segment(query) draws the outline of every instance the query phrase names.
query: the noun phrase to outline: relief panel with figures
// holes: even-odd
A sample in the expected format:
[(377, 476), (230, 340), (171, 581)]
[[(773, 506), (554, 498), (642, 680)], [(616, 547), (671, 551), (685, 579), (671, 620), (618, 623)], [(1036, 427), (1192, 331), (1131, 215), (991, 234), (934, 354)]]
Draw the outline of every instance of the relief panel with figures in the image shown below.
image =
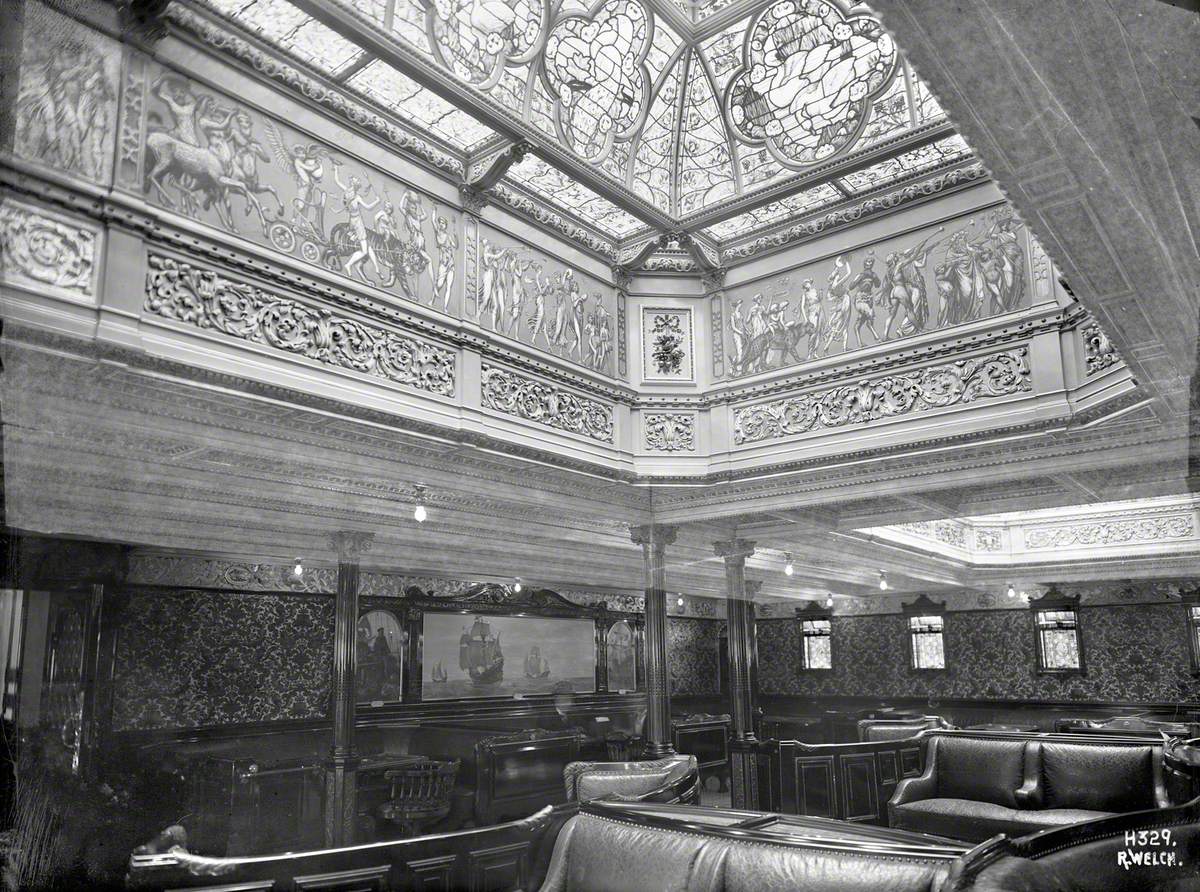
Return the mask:
[(827, 258), (771, 278), (730, 289), (725, 298), (728, 365), (730, 377), (746, 376), (975, 321), (1031, 306), (1030, 243), (1028, 232), (1007, 206), (1000, 206)]
[(475, 311), (481, 327), (612, 377), (615, 340), (616, 290), (572, 267), (485, 225), (478, 229), (478, 242), (475, 260), (467, 265), (476, 271), (473, 277)]
[(143, 72), (143, 83), (127, 85), (127, 94), (142, 97), (140, 187), (151, 202), (400, 297), (455, 315), (458, 311), (456, 286), (461, 256), (458, 215), (404, 184), (225, 95), (214, 92), (178, 74), (153, 64), (131, 67), (130, 72)]
[(32, 1), (25, 10), (20, 77), (14, 116), (13, 154), (20, 158), (74, 174), (99, 184), (111, 183), (121, 52), (118, 43)]

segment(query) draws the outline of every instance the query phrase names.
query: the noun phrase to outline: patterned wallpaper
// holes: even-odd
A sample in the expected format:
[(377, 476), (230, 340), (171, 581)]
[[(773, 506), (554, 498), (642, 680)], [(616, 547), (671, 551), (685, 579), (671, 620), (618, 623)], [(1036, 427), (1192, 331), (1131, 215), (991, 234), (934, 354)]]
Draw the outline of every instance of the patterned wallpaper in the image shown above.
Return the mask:
[(710, 620), (676, 617), (669, 617), (667, 627), (667, 659), (670, 676), (670, 693), (682, 695), (719, 694), (718, 660), (719, 656), (718, 640), (725, 623)]
[(845, 616), (833, 618), (833, 671), (820, 674), (798, 672), (798, 629), (795, 620), (769, 620), (758, 623), (760, 689), (765, 693), (811, 696), (922, 697), (961, 699), (1037, 699), (1065, 701), (1173, 702), (1200, 698), (1200, 683), (1190, 675), (1190, 661), (1183, 608), (1177, 604), (1081, 607), (1080, 622), (1087, 676), (1039, 676), (1035, 671), (1034, 639), (1029, 611), (985, 611), (947, 614), (945, 624), (946, 672), (920, 673), (910, 671), (905, 619), (902, 615)]
[(132, 593), (118, 633), (114, 678), (113, 730), (191, 727), (325, 717), (329, 708), (334, 620), (333, 599), (320, 596), (287, 596), (162, 589)]

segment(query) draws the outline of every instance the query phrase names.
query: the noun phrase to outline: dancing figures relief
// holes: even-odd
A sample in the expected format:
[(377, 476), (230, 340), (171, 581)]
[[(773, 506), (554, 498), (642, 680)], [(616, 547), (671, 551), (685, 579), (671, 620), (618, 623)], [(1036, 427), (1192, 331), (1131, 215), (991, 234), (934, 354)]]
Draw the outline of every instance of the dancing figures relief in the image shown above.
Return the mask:
[(526, 246), (500, 244), (494, 237), (482, 236), (479, 242), (479, 269), (477, 297), (478, 322), (484, 327), (605, 374), (612, 375), (614, 296), (598, 285), (593, 287), (582, 275)]
[(226, 96), (205, 91), (186, 78), (161, 69), (149, 78), (147, 115), (144, 142), (144, 189), (151, 202), (258, 242), (312, 264), (447, 313), (456, 312), (455, 287), (460, 245), (457, 219), (414, 190), (249, 109)]
[(997, 209), (966, 221), (952, 221), (925, 232), (890, 240), (876, 247), (844, 253), (728, 295), (727, 325), (731, 336), (731, 375), (738, 377), (780, 368), (998, 315), (1029, 305), (1027, 235), (1009, 209)]

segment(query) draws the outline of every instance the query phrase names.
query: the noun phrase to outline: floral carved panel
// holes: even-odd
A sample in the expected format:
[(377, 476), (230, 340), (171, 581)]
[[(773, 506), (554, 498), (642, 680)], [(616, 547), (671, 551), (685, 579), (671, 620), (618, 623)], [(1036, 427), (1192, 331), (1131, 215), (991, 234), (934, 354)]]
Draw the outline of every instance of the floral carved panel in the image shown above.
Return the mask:
[(95, 302), (96, 290), (98, 233), (94, 228), (76, 223), (70, 218), (6, 198), (0, 205), (0, 279), (11, 284), (36, 287), (40, 290), (48, 287), (62, 296), (91, 303)]
[(642, 314), (643, 376), (646, 381), (694, 381), (694, 341), (691, 309), (643, 307)]
[(1085, 350), (1086, 375), (1091, 376), (1121, 361), (1121, 358), (1115, 346), (1104, 332), (1098, 323), (1093, 321), (1085, 325), (1080, 331)]
[(482, 404), (484, 408), (606, 443), (614, 442), (614, 414), (611, 406), (551, 384), (521, 375), (506, 369), (484, 365), (481, 372)]
[(456, 353), (409, 336), (359, 322), (323, 308), (315, 308), (168, 257), (150, 255), (145, 311), (162, 317), (303, 356), (322, 363), (362, 373), (442, 396), (454, 395)]
[(853, 385), (846, 385), (736, 409), (733, 414), (735, 443), (740, 445), (953, 406), (1031, 391), (1027, 348), (1021, 347), (985, 356), (924, 368), (910, 372), (865, 379)]
[(696, 416), (691, 413), (669, 413), (663, 412), (643, 414), (644, 445), (647, 450), (661, 452), (696, 452)]
[(1193, 513), (1188, 513), (1123, 520), (1109, 520), (1101, 522), (1026, 528), (1024, 535), (1026, 548), (1033, 550), (1054, 548), (1123, 545), (1188, 539), (1193, 537), (1195, 524)]

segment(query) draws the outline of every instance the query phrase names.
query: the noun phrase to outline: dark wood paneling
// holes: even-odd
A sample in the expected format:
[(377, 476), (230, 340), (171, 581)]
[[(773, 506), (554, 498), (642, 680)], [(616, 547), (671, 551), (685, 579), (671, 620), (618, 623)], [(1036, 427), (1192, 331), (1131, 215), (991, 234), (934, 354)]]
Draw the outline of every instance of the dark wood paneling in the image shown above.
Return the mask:
[(507, 845), (475, 850), (471, 851), (467, 857), (469, 886), (470, 892), (492, 892), (496, 890), (521, 890), (528, 889), (531, 847), (530, 842), (520, 842)]
[(296, 876), (293, 881), (296, 892), (386, 892), (390, 887), (388, 880), (391, 869), (390, 863), (377, 866), (303, 876)]
[(835, 758), (830, 755), (794, 759), (794, 770), (796, 798), (794, 811), (789, 808), (788, 812), (807, 816), (834, 818), (838, 813), (838, 797)]
[(852, 821), (877, 822), (881, 819), (879, 798), (880, 774), (876, 763), (877, 753), (862, 753), (845, 756), (839, 759), (840, 779), (843, 796), (842, 815), (845, 820)]
[(415, 892), (450, 892), (454, 889), (453, 870), (458, 858), (454, 854), (435, 857), (412, 860), (405, 863), (409, 884)]

